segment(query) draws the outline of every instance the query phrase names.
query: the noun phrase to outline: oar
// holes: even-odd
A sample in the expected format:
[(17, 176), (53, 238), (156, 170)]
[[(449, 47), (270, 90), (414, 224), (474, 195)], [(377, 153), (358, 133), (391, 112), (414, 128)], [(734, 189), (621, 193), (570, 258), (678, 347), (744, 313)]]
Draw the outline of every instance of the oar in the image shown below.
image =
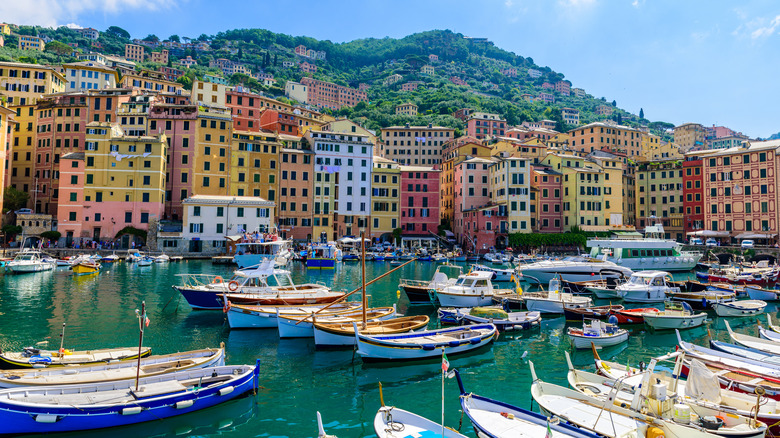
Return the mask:
[[(319, 310), (315, 312), (315, 314), (319, 313), (328, 308), (343, 301), (348, 297), (353, 294), (363, 289), (363, 284), (361, 286), (352, 291), (333, 302), (325, 306)], [(364, 284), (367, 286), (373, 283), (397, 270), (416, 260), (417, 259), (412, 259), (401, 265), (389, 271), (370, 281)], [(299, 321), (296, 325), (300, 323), (303, 321)]]

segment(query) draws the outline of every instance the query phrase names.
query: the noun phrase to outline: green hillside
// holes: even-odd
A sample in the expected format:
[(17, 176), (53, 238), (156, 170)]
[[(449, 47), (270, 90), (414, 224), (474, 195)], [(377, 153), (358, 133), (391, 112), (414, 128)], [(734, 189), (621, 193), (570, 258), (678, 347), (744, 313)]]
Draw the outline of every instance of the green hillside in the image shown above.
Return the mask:
[[(611, 99), (589, 95), (584, 97), (564, 96), (542, 88), (544, 82), (552, 83), (565, 79), (565, 75), (535, 64), (533, 59), (500, 49), (484, 39), (470, 39), (448, 30), (436, 30), (417, 33), (403, 38), (361, 39), (345, 43), (336, 43), (300, 36), (296, 37), (260, 29), (238, 29), (191, 38), (173, 35), (163, 39), (151, 34), (143, 40), (182, 41), (207, 41), (213, 50), (206, 52), (185, 51), (180, 57), (192, 56), (200, 65), (189, 70), (186, 77), (180, 80), (187, 88), (196, 77), (219, 72), (206, 66), (215, 58), (225, 58), (245, 64), (255, 73), (261, 71), (273, 74), (276, 82), (275, 86), (265, 87), (247, 75), (235, 75), (230, 79), (233, 84), (241, 83), (251, 89), (283, 99), (284, 83), (288, 80), (299, 81), (303, 75), (299, 68), (283, 68), (284, 61), (306, 61), (316, 64), (319, 70), (312, 77), (354, 87), (363, 82), (371, 86), (367, 91), (370, 103), (336, 111), (335, 115), (348, 117), (371, 129), (400, 124), (437, 124), (463, 130), (463, 122), (452, 117), (451, 112), (466, 107), (485, 112), (499, 113), (512, 125), (544, 119), (556, 120), (560, 131), (571, 129), (561, 119), (560, 108), (569, 107), (579, 109), (581, 124), (608, 118), (594, 113), (599, 105), (616, 105), (610, 119), (626, 125), (649, 125), (655, 133), (665, 137), (664, 130), (672, 125), (662, 122), (651, 122), (621, 109)], [(77, 50), (94, 50), (109, 54), (123, 55), (124, 44), (130, 41), (128, 32), (114, 26), (102, 32), (99, 41), (103, 49), (90, 49), (90, 42), (74, 31), (63, 27), (56, 29), (23, 26), (18, 29), (19, 34), (44, 35), (66, 44), (78, 43)], [(65, 62), (74, 59), (57, 44), (49, 44), (46, 51), (33, 60), (24, 57), (36, 56), (8, 47), (0, 48), (0, 59), (34, 61), (45, 63)], [(299, 45), (327, 53), (326, 59), (316, 61), (295, 55), (294, 48)], [(394, 115), (395, 104), (412, 102), (419, 106), (419, 114), (415, 117)], [(528, 102), (521, 97), (525, 93), (535, 97), (542, 91), (555, 94), (555, 103)], [(401, 91), (401, 85), (411, 81), (420, 81), (416, 91)], [(395, 73), (403, 77), (398, 82), (384, 86), (384, 80)], [(421, 67), (427, 64), (434, 66), (435, 74), (428, 76), (421, 73)], [(512, 78), (501, 73), (506, 68), (517, 68), (517, 76)], [(528, 75), (528, 68), (541, 72), (541, 77), (533, 78)], [(468, 85), (455, 85), (450, 77), (460, 78)], [(15, 46), (15, 39), (10, 37), (6, 46)], [(431, 54), (438, 56), (438, 61), (428, 62)], [(159, 66), (147, 63), (143, 67), (154, 68)]]

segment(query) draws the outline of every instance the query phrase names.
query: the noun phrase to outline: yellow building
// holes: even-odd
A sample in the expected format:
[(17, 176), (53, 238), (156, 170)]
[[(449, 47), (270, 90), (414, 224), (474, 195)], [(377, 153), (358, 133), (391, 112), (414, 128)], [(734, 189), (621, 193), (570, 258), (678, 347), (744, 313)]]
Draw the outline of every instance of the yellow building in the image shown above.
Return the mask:
[(532, 229), (531, 221), (532, 215), (530, 191), (530, 176), (531, 167), (530, 160), (525, 158), (509, 157), (496, 162), (489, 166), (489, 175), (491, 198), (491, 204), (498, 205), (498, 216), (502, 219), (496, 232), (500, 234), (513, 233), (530, 233)]
[(193, 81), (192, 94), (192, 99), (194, 103), (201, 103), (211, 105), (224, 107), (226, 104), (226, 92), (233, 88), (227, 85), (209, 82), (205, 82), (200, 80)]
[(705, 148), (706, 142), (706, 130), (703, 125), (695, 123), (687, 123), (674, 127), (674, 143), (678, 145), (682, 152), (688, 152), (694, 150), (701, 150)]
[(126, 88), (139, 88), (143, 90), (164, 93), (182, 94), (184, 90), (180, 83), (167, 80), (164, 73), (146, 70), (136, 71), (125, 69), (121, 69), (122, 76), (121, 81), (121, 87)]
[(229, 195), (238, 196), (250, 196), (261, 197), (269, 201), (276, 201), (278, 189), (278, 163), (281, 144), (278, 140), (277, 134), (265, 131), (259, 133), (244, 131), (233, 131), (231, 147)]
[(371, 184), (372, 194), (371, 200), (372, 210), (370, 235), (371, 239), (377, 239), (399, 227), (400, 177), (400, 167), (396, 162), (381, 157), (373, 156), (372, 186)]
[(0, 23), (0, 34), (9, 35), (11, 34), (11, 29), (9, 24), (4, 23)]
[(610, 228), (605, 225), (603, 206), (603, 196), (604, 170), (599, 166), (584, 159), (586, 158), (565, 154), (554, 154), (550, 153), (544, 158), (541, 163), (550, 167), (554, 170), (563, 174), (563, 227), (564, 231), (570, 230), (572, 226), (577, 226), (587, 231), (604, 231)]
[(403, 104), (396, 105), (395, 110), (395, 114), (398, 115), (416, 116), (418, 113), (418, 106), (412, 103), (405, 103)]
[[(5, 185), (9, 185), (19, 190), (29, 193), (35, 188), (34, 177), (34, 162), (37, 127), (37, 118), (35, 112), (35, 105), (14, 106), (15, 114), (15, 118), (17, 123), (14, 129), (13, 145), (11, 151), (11, 156), (9, 160), (10, 176)], [(32, 206), (32, 200), (28, 203)]]
[(683, 159), (684, 157), (677, 145), (671, 142), (664, 142), (658, 136), (648, 133), (642, 132), (641, 139), (642, 149), (640, 158), (638, 158), (639, 161), (646, 160), (654, 161), (658, 160), (679, 159)]
[(30, 50), (43, 51), (45, 47), (44, 40), (38, 37), (23, 35), (18, 35), (18, 50)]
[(546, 143), (548, 147), (554, 148), (558, 148), (560, 150), (564, 150), (568, 149), (571, 141), (571, 135), (564, 133), (559, 133), (548, 139)]
[(7, 97), (7, 102), (9, 106), (34, 104), (43, 94), (61, 93), (65, 91), (65, 78), (52, 67), (42, 65), (10, 62), (0, 62), (0, 88), (2, 94)]
[(604, 180), (602, 185), (603, 189), (603, 224), (608, 225), (613, 227), (623, 225), (624, 213), (623, 174), (624, 172), (622, 160), (616, 157), (611, 157), (599, 156), (594, 158), (597, 164), (602, 168)]
[(61, 71), (66, 80), (66, 92), (78, 91), (112, 89), (116, 87), (119, 82), (119, 73), (115, 70), (104, 65), (98, 62), (88, 61), (82, 61), (62, 65)]
[(440, 209), (442, 221), (451, 222), (454, 218), (454, 170), (455, 166), (468, 159), (477, 157), (486, 159), (491, 157), (492, 147), (482, 144), (481, 140), (471, 137), (461, 137), (444, 143), (442, 155), (442, 171), (440, 175), (440, 186), (441, 192)]
[[(352, 133), (367, 137), (368, 142), (376, 145), (377, 138), (372, 131), (367, 130), (358, 124), (348, 119), (344, 118), (342, 119), (337, 119), (323, 124), (321, 129), (325, 131), (348, 134)], [(303, 131), (299, 134), (303, 135), (306, 131)]]
[[(14, 117), (15, 112), (0, 103), (0, 165), (2, 165), (2, 169), (6, 169), (6, 161), (8, 152), (11, 148), (12, 139), (14, 135), (14, 131), (11, 126), (15, 123)], [(3, 203), (2, 198), (5, 187), (7, 183), (6, 178), (6, 172), (0, 172), (0, 212), (2, 209)]]
[[(233, 142), (232, 119), (229, 109), (204, 105), (199, 105), (196, 126), (193, 191), (194, 195), (211, 195), (224, 196), (230, 194), (229, 185), (230, 180), (228, 172), (243, 170), (247, 169), (229, 169)], [(252, 189), (249, 194), (255, 193)], [(247, 193), (246, 187), (243, 193)]]

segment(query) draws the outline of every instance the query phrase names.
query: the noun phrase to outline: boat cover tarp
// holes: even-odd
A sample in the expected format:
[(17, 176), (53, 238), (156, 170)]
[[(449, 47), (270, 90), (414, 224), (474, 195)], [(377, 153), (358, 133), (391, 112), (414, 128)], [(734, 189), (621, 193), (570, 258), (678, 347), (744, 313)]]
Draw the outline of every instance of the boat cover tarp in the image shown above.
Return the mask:
[(717, 404), (721, 404), (720, 387), (717, 377), (702, 363), (696, 359), (692, 359), (689, 373), (685, 388), (686, 395), (699, 400), (705, 400)]
[(508, 313), (500, 309), (491, 308), (475, 307), (470, 311), (470, 315), (483, 318), (496, 319), (508, 319)]

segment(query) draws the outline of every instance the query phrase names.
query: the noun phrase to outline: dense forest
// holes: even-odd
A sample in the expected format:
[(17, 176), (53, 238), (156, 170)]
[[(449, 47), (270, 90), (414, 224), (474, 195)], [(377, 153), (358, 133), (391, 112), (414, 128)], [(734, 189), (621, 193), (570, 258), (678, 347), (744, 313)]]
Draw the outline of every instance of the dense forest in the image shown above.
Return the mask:
[[(178, 80), (188, 89), (193, 80), (207, 74), (220, 74), (219, 70), (208, 67), (210, 61), (221, 57), (244, 64), (254, 73), (264, 72), (274, 75), (275, 85), (265, 86), (251, 76), (238, 74), (228, 79), (233, 83), (284, 100), (284, 85), (287, 80), (299, 81), (304, 75), (298, 67), (284, 67), (284, 61), (309, 62), (318, 66), (313, 78), (357, 88), (361, 83), (368, 84), (369, 102), (335, 111), (333, 115), (350, 118), (370, 129), (407, 123), (421, 125), (430, 123), (452, 127), (462, 132), (463, 122), (450, 116), (456, 109), (467, 107), (479, 111), (501, 114), (511, 126), (525, 121), (554, 120), (559, 131), (571, 129), (561, 118), (561, 109), (567, 107), (579, 110), (581, 123), (610, 119), (625, 125), (647, 125), (655, 133), (669, 140), (668, 129), (674, 125), (663, 122), (650, 122), (640, 109), (639, 115), (620, 109), (615, 101), (587, 94), (583, 97), (567, 96), (555, 93), (555, 102), (550, 104), (535, 100), (529, 103), (528, 97), (536, 98), (540, 92), (553, 92), (542, 87), (545, 82), (552, 83), (566, 79), (563, 74), (535, 64), (533, 59), (500, 49), (485, 39), (472, 39), (448, 30), (435, 30), (418, 33), (403, 38), (361, 39), (345, 43), (335, 43), (302, 36), (292, 36), (261, 29), (234, 29), (212, 35), (187, 36), (171, 35), (166, 38), (150, 35), (140, 39), (146, 41), (207, 42), (212, 50), (202, 52), (185, 50), (172, 57), (168, 64), (175, 67), (177, 59), (192, 56), (199, 63)], [(18, 51), (14, 35), (6, 38), (6, 47), (0, 49), (0, 60), (46, 63), (73, 62), (77, 52), (97, 51), (107, 54), (124, 55), (124, 44), (131, 42), (131, 34), (116, 25), (102, 31), (97, 42), (101, 48), (92, 47), (92, 42), (66, 26), (54, 29), (21, 25), (15, 32), (22, 35), (38, 35), (52, 39), (44, 52)], [(395, 105), (406, 102), (416, 103), (419, 113), (416, 117), (395, 115)], [(325, 53), (327, 58), (315, 60), (295, 55), (294, 48), (299, 45)], [(596, 108), (603, 105), (613, 106), (611, 116), (596, 115)], [(419, 83), (415, 91), (403, 91), (401, 85), (413, 81)], [(423, 65), (432, 65), (436, 71), (432, 76), (420, 72)], [(396, 73), (401, 79), (386, 85), (385, 80)], [(529, 68), (538, 71), (540, 76), (534, 79), (528, 73)], [(160, 66), (144, 62), (140, 67), (155, 69)], [(503, 73), (510, 68), (516, 69), (516, 76)], [(464, 85), (455, 85), (453, 77), (459, 78)], [(428, 55), (436, 55), (438, 60), (430, 61)]]

